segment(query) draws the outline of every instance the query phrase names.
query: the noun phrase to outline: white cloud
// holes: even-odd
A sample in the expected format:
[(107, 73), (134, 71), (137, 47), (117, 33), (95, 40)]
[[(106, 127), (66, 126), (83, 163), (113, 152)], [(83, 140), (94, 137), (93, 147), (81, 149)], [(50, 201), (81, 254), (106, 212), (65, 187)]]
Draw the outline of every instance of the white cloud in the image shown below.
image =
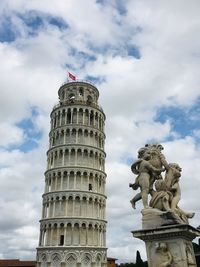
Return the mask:
[[(183, 199), (180, 204), (183, 209), (195, 210), (197, 215), (192, 221), (192, 225), (197, 226), (199, 219), (199, 208), (194, 196), (198, 196), (200, 150), (196, 138), (200, 132), (196, 128), (191, 136), (181, 137), (181, 130), (175, 133), (171, 120), (163, 122), (155, 121), (156, 112), (160, 107), (171, 106), (188, 109), (198, 99), (200, 79), (198, 72), (200, 67), (199, 58), (200, 43), (197, 33), (200, 27), (199, 9), (200, 3), (196, 0), (190, 5), (186, 0), (169, 2), (147, 1), (128, 1), (124, 3), (127, 12), (120, 15), (116, 8), (115, 2), (103, 5), (92, 1), (50, 1), (41, 1), (10, 0), (2, 2), (1, 19), (5, 13), (12, 17), (17, 35), (16, 41), (0, 43), (0, 56), (2, 64), (0, 66), (0, 105), (1, 109), (0, 118), (1, 125), (0, 140), (4, 147), (0, 151), (0, 184), (1, 226), (4, 231), (0, 233), (5, 245), (0, 247), (0, 255), (10, 257), (17, 255), (23, 258), (34, 258), (38, 240), (40, 212), (44, 182), (43, 173), (46, 167), (46, 151), (48, 146), (49, 114), (53, 105), (57, 102), (57, 91), (60, 85), (66, 78), (66, 65), (71, 67), (80, 78), (84, 78), (87, 74), (98, 77), (104, 77), (105, 81), (99, 85), (100, 95), (100, 102), (107, 116), (106, 127), (106, 146), (107, 158), (106, 169), (108, 174), (107, 183), (108, 198), (107, 203), (108, 229), (107, 241), (109, 255), (124, 261), (134, 261), (136, 250), (140, 250), (145, 258), (144, 244), (132, 237), (130, 231), (141, 227), (141, 202), (133, 212), (129, 201), (134, 193), (127, 185), (134, 179), (127, 162), (137, 157), (137, 150), (147, 142), (151, 140), (162, 142), (165, 148), (164, 152), (169, 162), (178, 162), (183, 168), (181, 183), (183, 194)], [(17, 126), (20, 121), (28, 118), (33, 121), (35, 129), (42, 132), (42, 138), (37, 141), (38, 147), (26, 153), (18, 149), (6, 150), (7, 145), (20, 145), (27, 135), (26, 129), (21, 129)], [(32, 10), (43, 16), (44, 24), (32, 36), (29, 32), (30, 28), (18, 17), (16, 12), (23, 14)], [(58, 16), (69, 26), (62, 29), (49, 24), (46, 19), (49, 16)], [(137, 59), (128, 53), (128, 46), (139, 47), (141, 58)], [(79, 52), (83, 52), (95, 57), (91, 62)], [(33, 117), (32, 111), (35, 107), (38, 115)]]
[(23, 142), (24, 135), (22, 130), (17, 127), (17, 126), (9, 124), (5, 122), (1, 124), (0, 125), (0, 137), (1, 143), (0, 141), (0, 146), (7, 147), (9, 145), (16, 144), (14, 145), (19, 144)]

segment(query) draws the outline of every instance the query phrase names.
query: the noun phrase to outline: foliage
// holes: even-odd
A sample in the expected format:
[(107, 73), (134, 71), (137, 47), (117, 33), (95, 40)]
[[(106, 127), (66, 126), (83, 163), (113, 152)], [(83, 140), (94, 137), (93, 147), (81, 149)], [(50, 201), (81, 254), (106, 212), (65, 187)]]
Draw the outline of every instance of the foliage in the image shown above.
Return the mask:
[(134, 263), (123, 263), (118, 265), (118, 267), (148, 267), (148, 265), (146, 261), (142, 263), (139, 264), (141, 265)]
[(146, 261), (144, 263), (142, 259), (139, 251), (137, 251), (136, 254), (136, 263), (123, 263), (118, 265), (118, 267), (148, 267), (148, 265)]

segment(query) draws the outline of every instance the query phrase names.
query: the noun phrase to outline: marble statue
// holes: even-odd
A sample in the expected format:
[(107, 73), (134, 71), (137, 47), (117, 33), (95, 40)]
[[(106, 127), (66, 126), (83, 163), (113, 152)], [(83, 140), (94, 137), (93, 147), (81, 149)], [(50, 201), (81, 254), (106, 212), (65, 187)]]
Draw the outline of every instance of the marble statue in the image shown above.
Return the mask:
[[(179, 183), (180, 178), (182, 169), (177, 163), (168, 163), (164, 156), (162, 152), (163, 146), (159, 144), (154, 144), (152, 145), (148, 144), (138, 150), (138, 159), (132, 164), (131, 169), (133, 173), (137, 175), (134, 183), (128, 185), (134, 190), (140, 189), (140, 192), (135, 195), (131, 201), (132, 207), (135, 209), (136, 202), (142, 199), (144, 209), (152, 209), (143, 213), (147, 214), (154, 213), (153, 209), (163, 212), (170, 212), (172, 216), (176, 218), (179, 223), (188, 223), (188, 218), (192, 218), (194, 215), (194, 213), (186, 212), (181, 209), (178, 205), (181, 198), (181, 191)], [(150, 201), (148, 201), (148, 194), (152, 195)], [(163, 179), (161, 173), (165, 172)]]
[(135, 162), (132, 166), (133, 173), (138, 174), (138, 175), (135, 180), (135, 184), (130, 184), (131, 187), (135, 190), (140, 187), (141, 192), (136, 195), (131, 201), (133, 208), (135, 208), (135, 204), (138, 200), (142, 199), (143, 204), (144, 208), (148, 208), (148, 195), (150, 191), (151, 193), (153, 183), (152, 182), (152, 176), (155, 176), (160, 174), (164, 169), (162, 169), (154, 167), (150, 161), (151, 157), (151, 155), (147, 150), (140, 159)]

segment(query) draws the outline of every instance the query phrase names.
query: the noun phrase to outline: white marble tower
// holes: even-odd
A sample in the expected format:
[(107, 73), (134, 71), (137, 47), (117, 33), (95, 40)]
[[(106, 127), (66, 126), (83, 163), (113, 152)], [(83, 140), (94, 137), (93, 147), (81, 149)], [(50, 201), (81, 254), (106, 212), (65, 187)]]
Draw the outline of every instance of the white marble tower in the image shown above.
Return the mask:
[(105, 138), (104, 129), (105, 114), (98, 103), (99, 92), (95, 86), (88, 82), (77, 81), (75, 82), (68, 82), (61, 86), (58, 92), (59, 98), (59, 104), (54, 107), (51, 113), (51, 129), (49, 135), (49, 149), (47, 152), (47, 170), (45, 173), (45, 191), (43, 195), (43, 205), (42, 218), (40, 222), (40, 236), (39, 245), (37, 249), (37, 267), (103, 267), (107, 266), (106, 250), (106, 231), (105, 210), (106, 202), (105, 189), (106, 175), (104, 171), (105, 158), (104, 145)]

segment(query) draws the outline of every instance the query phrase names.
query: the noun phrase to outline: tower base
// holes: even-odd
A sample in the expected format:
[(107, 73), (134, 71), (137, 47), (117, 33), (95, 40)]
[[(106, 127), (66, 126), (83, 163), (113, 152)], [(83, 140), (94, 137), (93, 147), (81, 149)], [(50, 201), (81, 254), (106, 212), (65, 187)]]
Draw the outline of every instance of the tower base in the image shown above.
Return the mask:
[(94, 247), (88, 248), (84, 247), (80, 248), (74, 247), (58, 247), (54, 246), (56, 247), (38, 247), (37, 250), (37, 267), (86, 267), (84, 266), (91, 267), (105, 267), (107, 266), (106, 247), (105, 249)]

